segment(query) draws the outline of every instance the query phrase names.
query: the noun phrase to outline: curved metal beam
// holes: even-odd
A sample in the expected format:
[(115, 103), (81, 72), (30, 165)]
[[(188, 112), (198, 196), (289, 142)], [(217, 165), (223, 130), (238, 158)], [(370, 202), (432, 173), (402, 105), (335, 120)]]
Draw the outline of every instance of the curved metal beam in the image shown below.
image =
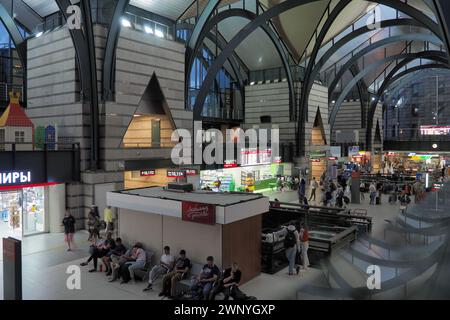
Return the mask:
[(392, 78), (389, 82), (387, 88), (391, 85), (405, 76), (411, 73), (416, 72), (421, 70), (432, 69), (450, 69), (450, 67), (448, 64), (436, 63), (429, 63), (431, 64), (427, 64), (413, 67), (406, 70), (400, 73), (393, 77)]
[[(392, 56), (386, 57), (383, 59), (377, 61), (368, 66), (364, 69), (350, 81), (341, 93), (334, 106), (330, 116), (330, 121), (329, 119), (331, 130), (333, 130), (333, 128), (337, 113), (339, 110), (342, 103), (355, 84), (372, 70), (377, 68), (383, 65), (388, 62), (400, 59), (403, 59), (411, 57), (411, 54), (400, 54)], [(439, 51), (434, 52), (438, 55), (443, 53)]]
[(0, 2), (0, 19), (10, 36), (15, 45), (19, 55), (24, 70), (26, 70), (27, 53), (26, 43), (16, 24), (4, 6)]
[(103, 101), (109, 101), (113, 100), (114, 85), (114, 81), (113, 76), (115, 68), (115, 62), (116, 50), (121, 27), (121, 19), (128, 5), (130, 0), (118, 0), (115, 7), (114, 12), (111, 23), (109, 27), (108, 35), (105, 50), (102, 74), (102, 89)]
[[(383, 93), (388, 86), (405, 75), (402, 75), (405, 71), (397, 75), (396, 74), (399, 70), (414, 60), (419, 59), (426, 59), (448, 64), (448, 60), (445, 53), (438, 51), (426, 51), (415, 54), (410, 54), (410, 57), (406, 58), (396, 65), (385, 78), (382, 85), (377, 91), (375, 96), (375, 100), (371, 102), (369, 109), (367, 120), (366, 145), (368, 150), (370, 150), (372, 143), (372, 136), (373, 118), (379, 101)], [(407, 70), (406, 71), (411, 72), (415, 71), (414, 67)]]
[[(282, 47), (274, 31), (266, 24), (262, 24), (261, 27), (268, 36), (274, 45), (279, 55), (285, 70), (288, 84), (289, 88), (290, 110), (290, 116), (294, 115), (295, 111), (295, 104), (296, 98), (295, 94), (294, 81), (290, 67), (288, 59), (286, 57)], [(233, 8), (219, 13), (210, 19), (201, 33), (198, 38), (198, 43), (197, 45), (201, 44), (208, 35), (212, 29), (222, 21), (231, 17), (240, 17), (252, 21), (258, 17), (255, 13), (245, 9)], [(198, 120), (201, 118), (195, 118), (195, 111), (194, 113), (194, 119)], [(195, 55), (197, 52), (198, 48), (196, 47)]]
[(366, 47), (358, 52), (349, 59), (340, 69), (331, 83), (329, 87), (329, 92), (330, 96), (335, 90), (338, 83), (342, 77), (354, 63), (364, 56), (372, 51), (384, 46), (397, 42), (402, 41), (417, 41), (436, 42), (440, 41), (436, 36), (428, 34), (415, 33), (413, 34), (407, 34), (399, 35), (383, 39), (372, 44)]
[[(90, 130), (91, 134), (90, 157), (90, 168), (94, 170), (98, 169), (99, 163), (99, 153), (100, 147), (99, 140), (99, 118), (98, 95), (95, 50), (90, 2), (89, 0), (80, 0), (80, 5), (82, 13), (82, 23), (85, 29), (75, 29), (69, 30), (75, 48), (77, 60), (79, 68), (79, 77), (81, 81), (81, 88), (80, 92), (82, 99), (82, 103), (89, 103), (90, 109)], [(72, 5), (71, 0), (55, 0), (66, 21), (68, 20), (67, 8)]]
[[(188, 86), (190, 75), (191, 67), (195, 58), (197, 51), (199, 47), (199, 39), (200, 35), (204, 32), (205, 26), (208, 21), (214, 12), (217, 8), (221, 0), (209, 0), (202, 13), (196, 22), (195, 26), (187, 44), (185, 56), (185, 97), (188, 97)], [(187, 105), (187, 99), (185, 99), (186, 103)]]
[[(333, 45), (330, 49), (323, 54), (319, 60), (315, 65), (312, 71), (312, 79), (316, 78), (327, 61), (341, 48), (346, 44), (351, 41), (360, 36), (367, 33), (373, 32), (373, 30), (366, 26), (360, 28), (353, 31), (335, 43)], [(416, 21), (412, 19), (406, 18), (408, 19), (393, 19), (382, 21), (380, 23), (380, 28), (385, 28), (395, 26), (421, 26), (421, 24)]]
[[(235, 80), (237, 80), (239, 84), (241, 90), (242, 98), (244, 98), (244, 89), (245, 83), (239, 70), (239, 65), (241, 65), (238, 58), (236, 54), (232, 54), (228, 60), (230, 63), (231, 68), (234, 75)], [(221, 52), (225, 46), (226, 48), (227, 42), (221, 36), (216, 38), (215, 35), (210, 32), (206, 34), (206, 38), (207, 38), (214, 43), (217, 39), (217, 44)], [(194, 26), (191, 24), (183, 23), (176, 26), (178, 30), (193, 30)], [(201, 57), (202, 55), (200, 54), (196, 57)]]
[[(313, 75), (312, 73), (314, 65), (315, 66), (318, 53), (322, 45), (323, 41), (332, 25), (337, 17), (341, 12), (351, 1), (340, 1), (329, 15), (315, 42), (313, 50), (309, 58), (309, 61), (307, 67), (305, 80), (303, 83), (303, 87), (301, 92), (300, 105), (299, 107), (302, 112), (299, 118), (299, 129), (303, 126), (304, 120), (302, 117), (306, 117), (307, 111), (307, 101), (315, 79), (318, 73), (317, 69)], [(429, 29), (434, 33), (438, 35), (440, 34), (439, 26), (427, 16), (418, 10), (408, 5), (398, 1), (386, 0), (388, 1), (374, 1), (391, 7), (403, 12), (415, 19), (421, 24)], [(300, 134), (300, 137), (305, 136)], [(360, 31), (363, 31), (361, 27)]]
[[(227, 59), (240, 43), (252, 33), (256, 28), (265, 23), (270, 19), (281, 14), (282, 13), (293, 8), (306, 4), (318, 1), (319, 0), (287, 0), (269, 9), (261, 14), (237, 33), (231, 40), (228, 45), (217, 58), (214, 63), (208, 71), (198, 95), (196, 101), (194, 108), (194, 119), (199, 119), (201, 115), (203, 107), (209, 88), (212, 84), (215, 76)], [(399, 1), (387, 0), (375, 0), (374, 2), (382, 3), (393, 7), (403, 11), (404, 7), (410, 8), (411, 7)], [(434, 29), (435, 22), (425, 16), (421, 23), (430, 24), (430, 23), (434, 24), (429, 26)], [(421, 12), (416, 10), (413, 14), (406, 13), (416, 19), (419, 14), (423, 16)]]

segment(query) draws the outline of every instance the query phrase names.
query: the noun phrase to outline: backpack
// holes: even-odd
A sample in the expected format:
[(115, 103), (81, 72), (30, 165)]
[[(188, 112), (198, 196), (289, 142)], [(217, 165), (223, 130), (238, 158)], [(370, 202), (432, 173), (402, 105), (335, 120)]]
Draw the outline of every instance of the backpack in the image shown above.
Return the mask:
[(285, 249), (293, 248), (296, 244), (297, 242), (296, 237), (293, 231), (288, 231), (288, 233), (285, 238), (284, 241), (284, 245)]

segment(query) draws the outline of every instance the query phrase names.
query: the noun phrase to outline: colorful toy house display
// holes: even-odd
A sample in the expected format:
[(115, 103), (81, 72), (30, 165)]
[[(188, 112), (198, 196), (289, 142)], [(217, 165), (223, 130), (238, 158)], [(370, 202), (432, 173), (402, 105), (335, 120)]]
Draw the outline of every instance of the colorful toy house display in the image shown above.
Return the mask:
[(0, 118), (0, 150), (9, 151), (13, 149), (13, 143), (15, 146), (16, 150), (33, 150), (33, 139), (34, 125), (28, 117), (19, 102), (20, 97), (20, 93), (10, 93), (10, 104)]

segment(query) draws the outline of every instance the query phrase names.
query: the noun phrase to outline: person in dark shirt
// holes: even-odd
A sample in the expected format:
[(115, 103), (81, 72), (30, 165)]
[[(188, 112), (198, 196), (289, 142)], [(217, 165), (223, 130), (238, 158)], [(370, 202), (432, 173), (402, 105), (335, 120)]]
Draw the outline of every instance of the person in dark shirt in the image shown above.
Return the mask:
[[(207, 259), (207, 264), (205, 264), (200, 275), (191, 283), (191, 289), (194, 294), (194, 299), (199, 299), (203, 297), (204, 299), (208, 299), (211, 290), (214, 284), (219, 277), (220, 271), (218, 267), (214, 263), (214, 259), (211, 255)], [(197, 294), (200, 289), (203, 295), (202, 297)]]
[(115, 241), (115, 248), (111, 249), (102, 259), (103, 262), (106, 267), (107, 276), (109, 276), (112, 274), (111, 261), (111, 256), (115, 256), (120, 257), (124, 255), (127, 251), (126, 247), (123, 245), (122, 240), (121, 238), (117, 238)]
[(75, 231), (75, 223), (76, 223), (75, 219), (71, 214), (69, 210), (66, 210), (66, 213), (62, 223), (64, 227), (65, 241), (68, 245), (68, 250), (66, 251), (71, 251), (71, 245), (73, 242), (74, 235)]
[(234, 262), (231, 267), (226, 269), (223, 274), (223, 278), (220, 282), (218, 286), (213, 289), (210, 296), (210, 300), (215, 300), (216, 295), (222, 292), (224, 293), (224, 300), (229, 300), (230, 296), (235, 300), (241, 296), (245, 296), (238, 288), (241, 278), (242, 274), (238, 267), (238, 263)]
[(168, 296), (171, 298), (176, 298), (176, 289), (177, 283), (183, 279), (191, 267), (191, 262), (186, 256), (186, 251), (181, 249), (180, 253), (180, 257), (176, 260), (175, 265), (173, 271), (165, 275), (163, 279), (163, 286), (162, 290), (158, 296)]
[(109, 232), (107, 234), (107, 238), (102, 242), (98, 245), (92, 245), (90, 248), (90, 256), (86, 262), (79, 264), (82, 266), (86, 266), (93, 260), (94, 265), (93, 269), (89, 270), (89, 272), (96, 272), (97, 270), (97, 266), (98, 258), (102, 258), (111, 250), (115, 249), (115, 242), (113, 238), (112, 239), (112, 234), (113, 233)]

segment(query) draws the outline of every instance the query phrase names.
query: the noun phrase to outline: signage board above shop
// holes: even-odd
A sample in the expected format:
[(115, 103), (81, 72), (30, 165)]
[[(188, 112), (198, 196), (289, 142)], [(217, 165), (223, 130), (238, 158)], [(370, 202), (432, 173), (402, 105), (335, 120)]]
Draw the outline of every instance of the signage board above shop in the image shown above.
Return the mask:
[(204, 224), (213, 225), (216, 223), (216, 211), (215, 205), (199, 203), (186, 201), (182, 201), (182, 220), (192, 222)]
[(167, 170), (167, 177), (170, 178), (181, 178), (186, 177), (186, 171), (184, 170)]
[(31, 171), (8, 171), (6, 172), (0, 172), (0, 186), (8, 186), (19, 185), (30, 184), (32, 181), (32, 176)]
[(327, 153), (324, 151), (313, 151), (308, 154), (308, 156), (311, 158), (323, 158), (327, 157)]
[(142, 170), (144, 171), (140, 171), (140, 176), (143, 177), (154, 176), (156, 175), (156, 171), (154, 170)]

